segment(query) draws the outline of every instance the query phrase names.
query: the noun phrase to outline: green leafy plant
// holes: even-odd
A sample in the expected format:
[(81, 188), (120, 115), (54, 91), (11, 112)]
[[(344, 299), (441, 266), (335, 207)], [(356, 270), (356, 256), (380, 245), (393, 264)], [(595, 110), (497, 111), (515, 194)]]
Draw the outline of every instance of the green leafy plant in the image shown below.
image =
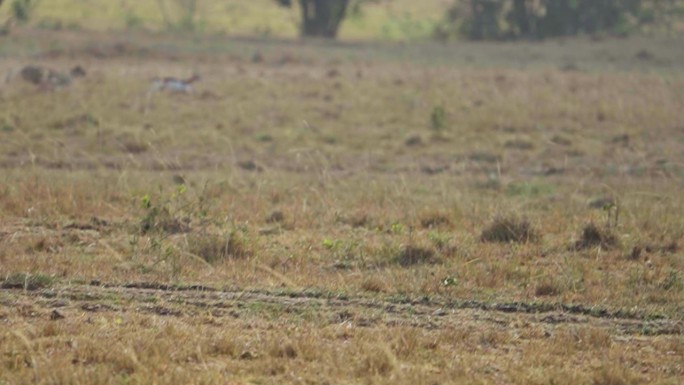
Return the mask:
[(29, 22), (37, 5), (39, 4), (40, 0), (14, 0), (11, 4), (11, 9), (12, 15), (14, 19), (17, 23), (21, 24), (25, 24)]
[(198, 30), (200, 26), (198, 21), (199, 5), (198, 0), (173, 0), (170, 5), (164, 0), (157, 0), (158, 6), (164, 20), (167, 29), (173, 31), (190, 32)]
[(440, 132), (446, 129), (447, 123), (446, 112), (443, 106), (435, 106), (432, 111), (430, 117), (430, 121), (432, 130)]

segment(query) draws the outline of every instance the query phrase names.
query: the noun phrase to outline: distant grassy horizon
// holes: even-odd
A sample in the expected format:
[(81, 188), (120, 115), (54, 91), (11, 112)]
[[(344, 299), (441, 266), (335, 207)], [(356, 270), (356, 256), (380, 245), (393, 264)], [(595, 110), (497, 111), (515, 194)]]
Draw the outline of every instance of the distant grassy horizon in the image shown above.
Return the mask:
[[(175, 2), (171, 0), (159, 1), (148, 0), (136, 1), (106, 1), (53, 0), (39, 2), (29, 25), (47, 28), (101, 30), (144, 29), (154, 31), (172, 30), (177, 27), (167, 25), (161, 5), (163, 3), (169, 20), (176, 23), (180, 18), (181, 12), (174, 6)], [(340, 39), (357, 40), (409, 40), (429, 38), (436, 23), (440, 21), (452, 0), (430, 0), (419, 2), (407, 0), (395, 0), (390, 2), (385, 1), (364, 5), (359, 12), (352, 12), (343, 25), (340, 34)], [(249, 1), (229, 0), (225, 1), (205, 0), (199, 2), (192, 29), (180, 28), (186, 31), (191, 30), (208, 33), (220, 33), (238, 36), (253, 36), (294, 37), (298, 35), (299, 10), (280, 7), (272, 0), (257, 0)], [(6, 18), (10, 11), (9, 3), (0, 8), (0, 20)]]

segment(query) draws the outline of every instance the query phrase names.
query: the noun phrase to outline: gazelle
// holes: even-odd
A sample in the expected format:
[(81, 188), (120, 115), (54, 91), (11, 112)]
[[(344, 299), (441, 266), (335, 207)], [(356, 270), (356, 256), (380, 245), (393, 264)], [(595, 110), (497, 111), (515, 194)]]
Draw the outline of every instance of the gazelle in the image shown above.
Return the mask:
[(171, 77), (157, 78), (153, 79), (151, 87), (149, 92), (165, 91), (187, 93), (192, 93), (194, 90), (192, 84), (200, 80), (200, 75), (195, 74), (189, 78), (185, 79), (180, 79)]

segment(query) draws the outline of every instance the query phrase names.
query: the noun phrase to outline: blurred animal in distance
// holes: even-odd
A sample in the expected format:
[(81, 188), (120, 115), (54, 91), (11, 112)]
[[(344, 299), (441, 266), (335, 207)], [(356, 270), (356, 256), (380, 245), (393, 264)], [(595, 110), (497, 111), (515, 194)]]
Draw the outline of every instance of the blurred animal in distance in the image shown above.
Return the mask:
[(189, 78), (185, 79), (180, 79), (172, 77), (157, 78), (153, 79), (152, 84), (150, 88), (150, 92), (166, 91), (178, 93), (190, 93), (194, 92), (193, 84), (201, 79), (199, 75), (195, 74)]
[(62, 72), (49, 68), (37, 65), (27, 65), (16, 71), (10, 71), (6, 78), (6, 83), (8, 83), (13, 79), (18, 76), (26, 82), (34, 85), (42, 90), (53, 90), (59, 88), (67, 87), (71, 85), (73, 80), (77, 78), (86, 76), (87, 73), (83, 67), (79, 66), (75, 66), (68, 72)]

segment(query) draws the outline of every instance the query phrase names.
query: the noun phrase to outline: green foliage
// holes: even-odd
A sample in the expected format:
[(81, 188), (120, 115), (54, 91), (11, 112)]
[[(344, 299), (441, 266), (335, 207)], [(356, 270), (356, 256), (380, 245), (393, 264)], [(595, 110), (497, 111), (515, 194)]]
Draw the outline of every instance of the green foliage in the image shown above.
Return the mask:
[[(350, 2), (350, 0), (299, 0), (299, 5), (301, 12), (301, 32), (303, 36), (329, 38), (336, 38), (340, 25), (347, 15)], [(276, 0), (281, 6), (292, 7), (292, 1), (290, 0)]]
[(446, 39), (456, 35), (464, 36), (472, 40), (493, 40), (527, 38), (540, 39), (549, 37), (570, 36), (585, 34), (610, 33), (622, 35), (634, 31), (647, 24), (670, 23), (672, 15), (679, 5), (673, 0), (540, 0), (471, 0), (456, 2), (448, 11), (444, 22), (435, 30), (436, 37)]
[(128, 11), (126, 11), (123, 17), (124, 17), (124, 21), (126, 28), (130, 29), (134, 29), (143, 27), (144, 23), (144, 20), (139, 16), (129, 9)]
[(432, 111), (430, 116), (431, 128), (435, 131), (442, 131), (446, 128), (447, 124), (446, 119), (446, 112), (443, 106), (435, 106)]
[(153, 197), (147, 194), (140, 198), (140, 206), (145, 212), (139, 223), (139, 232), (141, 235), (156, 234), (172, 234), (189, 232), (191, 228), (191, 222), (195, 221), (202, 226), (207, 219), (208, 211), (206, 206), (207, 201), (202, 192), (194, 196), (189, 196), (187, 192), (187, 188), (185, 184), (179, 184), (171, 194), (161, 192), (157, 195)]
[(195, 31), (199, 29), (198, 16), (199, 9), (198, 4), (198, 0), (172, 0), (170, 5), (164, 0), (157, 0), (158, 7), (162, 15), (167, 29), (171, 31), (190, 32)]
[(20, 24), (25, 24), (29, 22), (35, 8), (39, 2), (39, 0), (15, 0), (11, 3), (11, 7), (13, 18)]
[(55, 282), (53, 277), (41, 274), (14, 273), (9, 275), (2, 281), (0, 281), (0, 288), (9, 289), (14, 289), (35, 290), (49, 287)]
[(523, 182), (521, 183), (513, 183), (509, 184), (506, 188), (506, 195), (513, 197), (533, 197), (546, 196), (554, 194), (555, 190), (554, 185), (542, 182)]

